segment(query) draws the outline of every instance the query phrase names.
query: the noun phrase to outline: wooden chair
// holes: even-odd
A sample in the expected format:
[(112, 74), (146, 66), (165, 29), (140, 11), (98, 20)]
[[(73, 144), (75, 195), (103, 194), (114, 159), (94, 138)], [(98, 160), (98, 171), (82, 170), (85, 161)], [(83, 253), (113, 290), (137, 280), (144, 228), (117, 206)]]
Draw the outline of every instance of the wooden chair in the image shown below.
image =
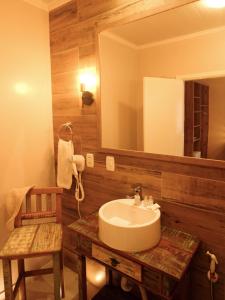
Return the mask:
[[(61, 299), (60, 294), (60, 285), (63, 299), (64, 297), (63, 269), (62, 256), (62, 236), (61, 213), (61, 196), (63, 189), (56, 187), (50, 187), (48, 188), (33, 188), (27, 195), (25, 201), (25, 205), (23, 205), (20, 210), (15, 220), (15, 228), (11, 233), (8, 239), (0, 252), (0, 257), (3, 262), (3, 270), (5, 293), (5, 300), (14, 300), (19, 290), (21, 291), (22, 300), (26, 300), (26, 291), (25, 278), (37, 275), (54, 273), (54, 299), (57, 300)], [(53, 258), (53, 268), (26, 271), (24, 265), (24, 259), (26, 258), (43, 256), (51, 254)], [(12, 283), (11, 260), (16, 259), (18, 263), (18, 276), (14, 289)], [(31, 210), (33, 198), (36, 203), (36, 211)], [(42, 206), (42, 199), (46, 201), (45, 210)], [(35, 220), (34, 224), (30, 224), (33, 218)], [(54, 217), (54, 222), (49, 221)], [(30, 223), (26, 225), (22, 224), (25, 222)], [(42, 221), (47, 218), (47, 222)], [(52, 205), (54, 201), (56, 205)], [(23, 206), (26, 208), (22, 209)]]

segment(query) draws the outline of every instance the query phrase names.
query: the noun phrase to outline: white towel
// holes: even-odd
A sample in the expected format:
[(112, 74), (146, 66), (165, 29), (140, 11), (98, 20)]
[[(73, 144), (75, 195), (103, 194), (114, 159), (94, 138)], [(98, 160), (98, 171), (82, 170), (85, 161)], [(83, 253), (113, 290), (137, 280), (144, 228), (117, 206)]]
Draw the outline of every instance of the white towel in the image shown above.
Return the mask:
[(63, 188), (70, 189), (72, 184), (72, 175), (73, 171), (72, 166), (72, 156), (74, 153), (73, 141), (65, 141), (61, 139), (59, 139), (58, 144), (58, 153), (57, 172), (57, 184), (58, 186)]
[(27, 186), (29, 187), (17, 188), (13, 189), (8, 195), (6, 198), (6, 206), (7, 220), (6, 224), (7, 230), (12, 231), (14, 228), (14, 222), (15, 218), (17, 215), (24, 200), (26, 195), (33, 186)]

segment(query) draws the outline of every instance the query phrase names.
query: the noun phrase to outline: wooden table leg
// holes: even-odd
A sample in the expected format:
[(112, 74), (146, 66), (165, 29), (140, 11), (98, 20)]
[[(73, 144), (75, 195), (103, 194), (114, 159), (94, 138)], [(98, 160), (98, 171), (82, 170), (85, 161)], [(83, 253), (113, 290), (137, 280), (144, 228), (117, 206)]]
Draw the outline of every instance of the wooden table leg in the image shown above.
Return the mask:
[(113, 283), (113, 277), (112, 270), (108, 268), (106, 268), (106, 282), (108, 285), (112, 285)]
[(86, 274), (86, 260), (85, 256), (79, 256), (78, 259), (78, 278), (79, 296), (79, 300), (87, 300), (87, 291)]
[(18, 262), (18, 271), (19, 277), (21, 274), (22, 278), (20, 284), (20, 290), (21, 296), (21, 300), (26, 300), (26, 290), (25, 279), (24, 274), (25, 270), (24, 265), (24, 259), (19, 259)]
[(14, 300), (13, 292), (12, 281), (11, 261), (10, 259), (3, 259), (3, 272), (4, 282), (5, 296), (5, 300)]
[(62, 298), (66, 297), (65, 296), (64, 280), (63, 264), (63, 253), (61, 250), (60, 256), (60, 260), (61, 276), (61, 290)]
[(60, 252), (58, 252), (53, 254), (53, 264), (54, 282), (54, 298), (55, 300), (59, 300), (61, 299), (60, 294), (61, 276), (61, 270), (60, 263), (61, 259), (60, 256)]

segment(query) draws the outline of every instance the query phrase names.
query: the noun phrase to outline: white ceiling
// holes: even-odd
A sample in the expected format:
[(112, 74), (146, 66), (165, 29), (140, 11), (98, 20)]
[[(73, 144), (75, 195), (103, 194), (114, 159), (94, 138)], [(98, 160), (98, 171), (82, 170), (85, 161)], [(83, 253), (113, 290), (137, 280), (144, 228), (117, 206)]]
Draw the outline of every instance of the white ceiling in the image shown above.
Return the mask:
[(30, 3), (30, 4), (45, 10), (49, 11), (54, 9), (72, 0), (23, 0), (26, 2)]
[(206, 8), (201, 1), (198, 1), (193, 3), (177, 8), (149, 17), (109, 30), (108, 32), (136, 46), (140, 46), (178, 37), (198, 32), (212, 29), (218, 27), (225, 26), (225, 9)]

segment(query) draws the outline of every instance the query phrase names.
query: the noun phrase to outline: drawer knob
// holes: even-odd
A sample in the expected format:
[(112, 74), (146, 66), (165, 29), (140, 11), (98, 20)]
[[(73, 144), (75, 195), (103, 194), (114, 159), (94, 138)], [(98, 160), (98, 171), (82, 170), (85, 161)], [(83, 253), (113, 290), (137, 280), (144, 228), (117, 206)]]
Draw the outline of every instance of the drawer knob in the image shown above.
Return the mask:
[(111, 262), (111, 264), (114, 268), (115, 267), (120, 263), (114, 258), (110, 258)]

